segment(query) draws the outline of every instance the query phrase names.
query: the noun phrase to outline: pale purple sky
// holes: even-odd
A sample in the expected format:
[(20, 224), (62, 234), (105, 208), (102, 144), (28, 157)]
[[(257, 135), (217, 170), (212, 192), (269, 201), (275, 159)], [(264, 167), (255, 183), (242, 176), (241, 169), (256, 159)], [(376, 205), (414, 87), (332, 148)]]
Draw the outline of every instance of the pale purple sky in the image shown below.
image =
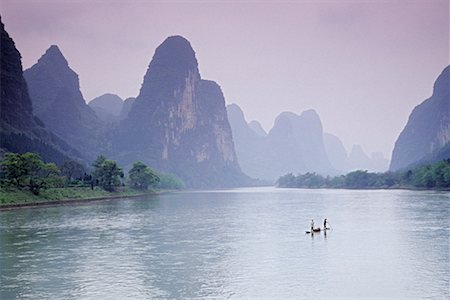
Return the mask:
[(349, 1), (113, 1), (0, 0), (0, 14), (7, 30), (13, 38), (22, 56), (24, 68), (32, 66), (51, 44), (57, 44), (75, 71), (79, 74), (82, 92), (87, 101), (104, 93), (114, 93), (123, 98), (137, 96), (147, 67), (156, 47), (169, 35), (182, 35), (188, 39), (196, 52), (202, 78), (216, 80), (221, 86), (227, 103), (237, 103), (244, 111), (248, 121), (255, 119), (261, 122), (266, 131), (272, 127), (275, 117), (284, 110), (299, 113), (312, 107), (320, 114), (325, 131), (339, 136), (349, 151), (353, 144), (360, 144), (366, 152), (380, 151), (390, 157), (395, 140), (406, 123), (412, 108), (431, 95), (433, 83), (444, 67), (449, 64), (449, 0), (401, 1), (397, 0)]

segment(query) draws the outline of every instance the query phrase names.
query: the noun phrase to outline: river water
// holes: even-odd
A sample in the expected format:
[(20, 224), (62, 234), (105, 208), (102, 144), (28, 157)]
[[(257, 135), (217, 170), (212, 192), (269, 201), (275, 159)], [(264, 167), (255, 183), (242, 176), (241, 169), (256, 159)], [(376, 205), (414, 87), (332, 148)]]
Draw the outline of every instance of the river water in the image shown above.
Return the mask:
[[(71, 205), (0, 212), (0, 299), (174, 299), (210, 298), (219, 299), (299, 299), (342, 298), (449, 299), (450, 271), (449, 254), (450, 232), (449, 220), (450, 194), (445, 192), (417, 191), (305, 190), (299, 189), (247, 188), (231, 190), (169, 193), (137, 199), (110, 200), (79, 205)], [(306, 234), (312, 218), (319, 224), (327, 217), (333, 230), (312, 235)]]

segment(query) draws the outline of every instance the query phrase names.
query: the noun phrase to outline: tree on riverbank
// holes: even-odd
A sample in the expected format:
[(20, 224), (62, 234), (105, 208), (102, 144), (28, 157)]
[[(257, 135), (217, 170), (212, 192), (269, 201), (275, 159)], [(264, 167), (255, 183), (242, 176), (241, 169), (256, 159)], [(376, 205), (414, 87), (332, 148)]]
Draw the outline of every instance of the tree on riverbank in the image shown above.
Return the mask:
[[(76, 161), (67, 161), (61, 165), (61, 171), (55, 164), (43, 162), (38, 154), (34, 153), (26, 153), (22, 154), (12, 153), (6, 153), (0, 163), (0, 192), (15, 192), (12, 190), (26, 194), (28, 190), (37, 196), (42, 189), (46, 189), (50, 188), (59, 189), (61, 193), (72, 188), (86, 188), (90, 186), (92, 192), (97, 185), (108, 192), (115, 192), (118, 186), (124, 185), (124, 172), (115, 161), (109, 160), (103, 156), (99, 156), (93, 163), (94, 170), (90, 175), (81, 163)], [(183, 182), (173, 174), (162, 173), (152, 169), (141, 162), (136, 162), (129, 173), (129, 180), (127, 182), (134, 190), (145, 190), (150, 186), (155, 189), (182, 189), (184, 186)], [(125, 188), (122, 188), (121, 193)]]
[(61, 174), (65, 176), (69, 182), (76, 180), (78, 178), (83, 178), (84, 174), (86, 174), (86, 171), (84, 167), (80, 162), (73, 160), (68, 160), (63, 163), (60, 168), (61, 170)]
[(63, 178), (59, 174), (59, 170), (54, 163), (44, 163), (38, 154), (28, 152), (23, 154), (9, 153), (6, 154), (4, 159), (1, 163), (2, 171), (2, 186), (12, 186), (18, 189), (28, 188), (33, 194), (38, 195), (42, 189), (52, 186), (57, 186), (63, 184)]
[(104, 189), (111, 192), (115, 191), (116, 187), (121, 185), (121, 180), (124, 176), (123, 170), (119, 167), (115, 161), (109, 160), (104, 157), (105, 156), (99, 155), (92, 165), (94, 166), (93, 179)]
[(129, 182), (131, 186), (137, 189), (143, 190), (147, 190), (149, 186), (152, 186), (160, 181), (160, 179), (156, 172), (143, 163), (138, 161), (134, 163), (132, 169), (128, 172), (129, 178)]

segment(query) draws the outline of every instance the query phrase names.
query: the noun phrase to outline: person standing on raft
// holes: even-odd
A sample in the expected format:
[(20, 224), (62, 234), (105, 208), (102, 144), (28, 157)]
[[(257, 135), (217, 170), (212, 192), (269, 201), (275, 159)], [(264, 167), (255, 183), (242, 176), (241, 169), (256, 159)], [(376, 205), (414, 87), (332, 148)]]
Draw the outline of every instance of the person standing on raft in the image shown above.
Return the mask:
[(324, 220), (323, 227), (324, 225), (324, 230), (328, 229), (327, 228), (327, 224), (328, 226), (329, 224), (326, 218)]
[(314, 221), (312, 218), (311, 223), (311, 232), (313, 232), (314, 226)]

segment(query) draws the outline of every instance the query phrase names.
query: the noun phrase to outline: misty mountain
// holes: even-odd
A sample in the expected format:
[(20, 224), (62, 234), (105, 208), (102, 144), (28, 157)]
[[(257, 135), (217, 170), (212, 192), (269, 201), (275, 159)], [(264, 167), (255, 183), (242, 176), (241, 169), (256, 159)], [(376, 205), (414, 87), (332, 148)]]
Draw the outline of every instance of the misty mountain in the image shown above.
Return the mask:
[(385, 158), (382, 152), (373, 152), (371, 155), (372, 167), (371, 171), (378, 172), (384, 172), (388, 171), (389, 167), (389, 163), (390, 163), (389, 159)]
[(366, 154), (360, 145), (353, 145), (351, 150), (349, 154), (349, 170), (370, 170), (371, 168), (371, 161), (370, 157)]
[(136, 98), (132, 97), (128, 97), (130, 98), (125, 99), (123, 103), (122, 108), (119, 115), (119, 119), (121, 120), (125, 119), (128, 115), (131, 108), (134, 103)]
[(366, 154), (360, 145), (353, 145), (352, 149), (349, 155), (348, 161), (349, 161), (348, 165), (349, 167), (348, 171), (361, 170), (367, 170), (371, 172), (384, 172), (388, 170), (389, 164), (389, 160), (384, 157), (382, 153), (378, 152), (372, 153), (370, 157)]
[(396, 142), (392, 155), (390, 170), (394, 171), (416, 165), (422, 163), (431, 163), (437, 160), (450, 157), (449, 143), (450, 137), (450, 66), (447, 66), (439, 76), (434, 85), (432, 96), (414, 108), (410, 115), (407, 123)]
[(276, 180), (280, 176), (289, 173), (299, 173), (314, 172), (326, 175), (344, 174), (350, 171), (360, 169), (379, 172), (387, 170), (389, 162), (381, 153), (374, 153), (371, 157), (367, 156), (360, 146), (355, 145), (348, 156), (343, 144), (338, 137), (323, 131), (320, 118), (314, 110), (307, 110), (300, 115), (290, 112), (283, 112), (276, 118), (273, 128), (264, 136), (258, 128), (247, 123), (243, 112), (237, 104), (227, 105), (228, 117), (232, 129), (235, 146), (240, 166), (244, 172), (252, 177), (267, 180)]
[(100, 144), (100, 132), (103, 128), (104, 124), (97, 116), (93, 110), (87, 105), (81, 93), (80, 89), (78, 76), (69, 66), (67, 61), (57, 46), (52, 45), (38, 61), (35, 65), (24, 71), (24, 76), (27, 83), (29, 92), (33, 107), (37, 116), (42, 120), (46, 127), (63, 139), (70, 145), (92, 159), (99, 150)]
[(110, 123), (120, 120), (120, 116), (124, 103), (123, 99), (118, 96), (114, 94), (107, 93), (102, 95), (91, 100), (88, 105), (96, 114), (103, 122)]
[(367, 170), (371, 172), (385, 172), (388, 168), (389, 164), (389, 160), (385, 158), (381, 152), (373, 152), (370, 156), (366, 154), (360, 145), (353, 145), (351, 152), (350, 152), (348, 156), (346, 150), (341, 140), (336, 136), (328, 133), (324, 133), (324, 143), (327, 155), (332, 165), (339, 174), (345, 174), (351, 171), (360, 170)]
[(277, 117), (274, 126), (267, 135), (263, 136), (254, 131), (247, 122), (241, 109), (235, 103), (227, 107), (229, 120), (233, 131), (233, 135), (239, 162), (243, 171), (252, 177), (270, 180), (275, 180), (280, 176), (290, 172), (295, 173), (316, 172), (324, 174), (334, 173), (335, 172), (328, 159), (325, 150), (323, 139), (323, 133), (320, 119), (316, 112), (312, 110), (305, 111), (300, 116), (290, 112), (284, 112)]
[(267, 133), (263, 128), (261, 124), (257, 121), (256, 120), (252, 120), (252, 121), (248, 123), (248, 126), (256, 133), (260, 136), (264, 136), (263, 137), (267, 135)]
[(122, 121), (113, 139), (114, 155), (122, 165), (129, 166), (136, 160), (140, 160), (160, 170), (177, 174), (191, 187), (214, 187), (235, 186), (243, 183), (247, 178), (241, 171), (236, 157), (231, 130), (226, 113), (224, 97), (218, 83), (201, 79), (195, 54), (189, 42), (181, 36), (173, 36), (168, 38), (157, 48), (148, 68), (139, 94), (134, 102), (126, 119)]
[(239, 106), (235, 104), (231, 104), (226, 107), (229, 122), (232, 130), (234, 143), (238, 159), (240, 166), (244, 173), (254, 178), (265, 179), (274, 179), (274, 175), (268, 176), (267, 173), (267, 165), (272, 163), (267, 161), (268, 157), (267, 148), (267, 140), (252, 129), (246, 121), (243, 112)]
[(349, 163), (349, 159), (345, 148), (341, 140), (336, 136), (325, 132), (323, 136), (324, 140), (324, 144), (326, 153), (329, 160), (334, 169), (339, 173), (346, 173), (350, 168)]
[(39, 153), (44, 160), (59, 163), (61, 163), (66, 160), (71, 156), (78, 157), (79, 153), (72, 149), (63, 141), (46, 129), (41, 121), (33, 115), (33, 110), (26, 83), (22, 71), (21, 56), (13, 41), (5, 30), (4, 25), (0, 20), (1, 39), (0, 42), (1, 51), (0, 88), (1, 97), (0, 106), (0, 152), (1, 156), (6, 152), (15, 152), (19, 153), (30, 152), (34, 152)]
[(282, 175), (289, 172), (296, 173), (314, 172), (322, 174), (326, 174), (335, 173), (327, 157), (323, 140), (323, 130), (320, 118), (314, 110), (308, 110), (299, 115), (289, 112), (283, 112), (276, 118), (274, 126), (267, 135), (270, 152), (269, 153), (271, 158), (278, 163), (275, 169), (276, 173)]

